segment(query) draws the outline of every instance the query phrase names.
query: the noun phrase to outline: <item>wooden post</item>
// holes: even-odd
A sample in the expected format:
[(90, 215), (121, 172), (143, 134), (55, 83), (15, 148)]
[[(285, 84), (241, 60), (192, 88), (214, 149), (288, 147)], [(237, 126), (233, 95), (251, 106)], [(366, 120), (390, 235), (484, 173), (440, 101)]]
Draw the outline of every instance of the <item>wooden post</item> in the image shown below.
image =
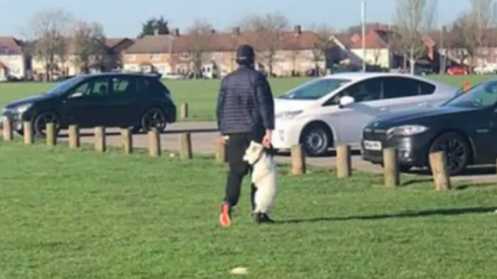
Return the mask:
[(123, 149), (125, 154), (131, 154), (133, 150), (132, 138), (132, 134), (130, 129), (128, 128), (124, 128), (122, 129), (121, 130), (121, 146)]
[(188, 118), (188, 104), (186, 103), (182, 103), (181, 106), (180, 111), (181, 115), (181, 119), (185, 119)]
[(160, 136), (160, 135), (157, 129), (153, 129), (148, 132), (149, 140), (149, 155), (152, 157), (158, 157), (161, 155)]
[(471, 88), (471, 81), (468, 79), (466, 79), (463, 84), (463, 91), (466, 92), (470, 90)]
[(69, 145), (70, 149), (76, 149), (80, 147), (80, 140), (79, 129), (78, 125), (71, 125), (70, 124), (68, 133), (69, 139)]
[(12, 123), (10, 120), (6, 119), (3, 122), (3, 137), (4, 141), (12, 141), (13, 139), (13, 130)]
[(398, 161), (397, 152), (397, 148), (384, 148), (383, 151), (383, 156), (384, 178), (384, 182), (385, 186), (393, 188), (400, 185), (400, 178)]
[(103, 126), (99, 126), (94, 128), (94, 138), (95, 150), (99, 152), (105, 152), (106, 150), (106, 140), (105, 129)]
[(33, 134), (32, 125), (31, 121), (25, 121), (23, 124), (24, 144), (30, 145), (33, 144)]
[(222, 136), (221, 136), (217, 138), (215, 142), (216, 146), (216, 162), (221, 163), (225, 163), (226, 161), (226, 149), (225, 142)]
[(184, 160), (191, 159), (192, 157), (191, 135), (191, 134), (187, 132), (188, 133), (183, 133), (179, 135), (180, 154), (180, 158)]
[(351, 163), (350, 146), (348, 145), (339, 145), (336, 150), (337, 155), (336, 159), (337, 169), (337, 178), (346, 178), (351, 176)]
[(429, 157), (431, 169), (434, 181), (434, 187), (436, 191), (442, 191), (446, 190), (451, 189), (451, 185), (450, 178), (447, 173), (447, 169), (445, 157), (445, 153), (442, 151), (438, 152), (430, 153)]
[(55, 129), (55, 124), (53, 123), (47, 123), (46, 126), (45, 130), (47, 146), (52, 147), (54, 147), (57, 143), (57, 139)]
[(294, 175), (298, 175), (305, 174), (306, 172), (305, 156), (301, 145), (296, 145), (291, 148), (291, 174)]

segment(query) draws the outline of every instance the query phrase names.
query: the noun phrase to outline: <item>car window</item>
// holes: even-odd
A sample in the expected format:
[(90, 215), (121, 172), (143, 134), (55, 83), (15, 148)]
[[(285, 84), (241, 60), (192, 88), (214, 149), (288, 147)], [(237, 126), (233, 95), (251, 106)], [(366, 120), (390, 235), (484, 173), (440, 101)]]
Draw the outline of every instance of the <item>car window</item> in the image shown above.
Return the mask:
[(104, 77), (99, 77), (101, 78), (95, 78), (83, 83), (76, 88), (77, 89), (74, 89), (73, 93), (81, 93), (85, 96), (92, 96), (90, 97), (97, 96), (95, 97), (102, 96), (107, 96), (109, 92), (108, 78)]
[(345, 89), (331, 98), (325, 105), (337, 105), (341, 97), (346, 96), (350, 96), (354, 98), (355, 102), (362, 102), (380, 100), (382, 91), (382, 84), (380, 78), (372, 78), (374, 79), (369, 79), (355, 84)]
[(350, 82), (350, 80), (342, 79), (328, 78), (323, 79), (315, 79), (289, 91), (278, 97), (280, 99), (308, 100), (316, 100), (327, 95), (328, 94)]
[(469, 91), (462, 94), (443, 105), (446, 106), (463, 107), (474, 108), (483, 108), (492, 106), (497, 103), (497, 81), (493, 81), (485, 82), (478, 85), (473, 88)]
[(137, 78), (136, 86), (137, 88), (137, 93), (140, 94), (145, 94), (151, 91), (151, 83), (149, 79), (145, 78)]
[(114, 77), (113, 79), (112, 77), (113, 93), (114, 95), (131, 94), (133, 94), (133, 88), (131, 79), (127, 77)]
[(428, 95), (434, 93), (436, 88), (434, 85), (409, 78), (399, 77), (385, 77), (383, 84), (383, 99), (390, 99), (395, 98), (410, 97), (422, 95)]

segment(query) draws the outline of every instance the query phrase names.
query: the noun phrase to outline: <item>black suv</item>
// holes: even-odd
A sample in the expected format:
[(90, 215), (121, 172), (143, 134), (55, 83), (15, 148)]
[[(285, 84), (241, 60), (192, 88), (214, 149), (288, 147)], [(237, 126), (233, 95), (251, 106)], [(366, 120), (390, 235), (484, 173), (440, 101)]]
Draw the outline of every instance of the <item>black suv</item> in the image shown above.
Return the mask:
[(57, 130), (64, 129), (73, 123), (82, 128), (91, 128), (97, 126), (132, 128), (134, 132), (147, 131), (153, 128), (163, 131), (168, 123), (176, 122), (176, 107), (171, 98), (171, 93), (160, 80), (160, 75), (135, 74), (127, 73), (102, 73), (76, 76), (61, 82), (45, 93), (9, 103), (4, 108), (1, 114), (1, 120), (6, 118), (11, 119), (15, 132), (23, 134), (23, 121), (31, 121), (35, 135), (43, 137), (46, 123), (55, 123)]

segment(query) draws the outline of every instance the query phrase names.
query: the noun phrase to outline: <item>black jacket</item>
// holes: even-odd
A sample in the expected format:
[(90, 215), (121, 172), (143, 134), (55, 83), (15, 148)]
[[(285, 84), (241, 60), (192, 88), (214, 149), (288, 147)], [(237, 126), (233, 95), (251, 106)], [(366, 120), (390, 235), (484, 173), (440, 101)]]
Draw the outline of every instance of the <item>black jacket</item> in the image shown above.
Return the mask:
[(240, 66), (237, 70), (224, 77), (221, 84), (216, 112), (218, 126), (221, 134), (231, 134), (256, 132), (267, 129), (274, 130), (274, 101), (270, 86), (266, 78), (259, 72), (249, 67), (244, 66)]

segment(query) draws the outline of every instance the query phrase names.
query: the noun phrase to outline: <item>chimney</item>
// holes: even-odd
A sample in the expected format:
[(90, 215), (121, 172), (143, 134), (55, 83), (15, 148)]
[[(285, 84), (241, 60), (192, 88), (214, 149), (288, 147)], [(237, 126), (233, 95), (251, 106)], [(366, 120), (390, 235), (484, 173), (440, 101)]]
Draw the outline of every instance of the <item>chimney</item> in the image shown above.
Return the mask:
[(294, 28), (294, 32), (297, 34), (301, 34), (302, 32), (301, 25), (295, 25)]
[(180, 34), (180, 32), (178, 28), (174, 28), (173, 31), (173, 36), (174, 36), (178, 37)]
[(154, 29), (154, 35), (157, 36), (159, 35), (159, 29), (155, 28), (157, 29)]
[(240, 27), (234, 27), (232, 33), (236, 35), (240, 35), (241, 31), (240, 32)]

